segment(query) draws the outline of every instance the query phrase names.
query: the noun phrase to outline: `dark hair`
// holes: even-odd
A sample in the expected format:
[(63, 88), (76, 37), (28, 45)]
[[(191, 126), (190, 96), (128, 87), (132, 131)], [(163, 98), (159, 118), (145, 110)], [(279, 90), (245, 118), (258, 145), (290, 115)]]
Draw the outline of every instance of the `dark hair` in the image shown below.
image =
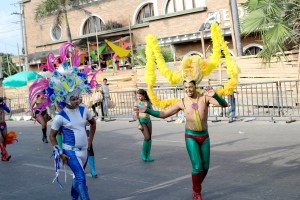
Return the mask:
[(183, 83), (187, 82), (188, 83), (193, 83), (196, 87), (196, 81), (194, 80), (188, 82), (185, 80), (184, 79)]
[(55, 60), (60, 64), (62, 63), (62, 62), (60, 57), (59, 57)]
[(136, 94), (140, 94), (140, 95), (144, 96), (145, 100), (150, 102), (151, 103), (150, 99), (147, 93), (144, 89), (138, 89), (136, 93)]
[(107, 78), (104, 78), (103, 81), (105, 81), (106, 80), (107, 82)]
[(40, 95), (42, 94), (46, 94), (46, 90), (45, 89), (41, 91), (40, 92), (37, 96), (38, 97), (42, 96)]

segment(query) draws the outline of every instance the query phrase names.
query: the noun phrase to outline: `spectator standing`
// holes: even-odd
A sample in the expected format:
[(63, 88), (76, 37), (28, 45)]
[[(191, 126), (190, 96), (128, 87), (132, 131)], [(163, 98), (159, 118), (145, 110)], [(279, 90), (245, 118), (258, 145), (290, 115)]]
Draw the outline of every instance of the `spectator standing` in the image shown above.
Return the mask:
[(230, 121), (231, 121), (235, 120), (236, 116), (236, 100), (234, 94), (235, 93), (237, 92), (233, 92), (232, 94), (228, 96), (228, 105), (229, 103), (228, 115), (230, 119)]
[(109, 101), (111, 100), (110, 95), (109, 88), (109, 84), (107, 84), (107, 78), (104, 78), (103, 81), (103, 85), (102, 83), (101, 88), (103, 92), (103, 116), (106, 117), (108, 116), (108, 109)]

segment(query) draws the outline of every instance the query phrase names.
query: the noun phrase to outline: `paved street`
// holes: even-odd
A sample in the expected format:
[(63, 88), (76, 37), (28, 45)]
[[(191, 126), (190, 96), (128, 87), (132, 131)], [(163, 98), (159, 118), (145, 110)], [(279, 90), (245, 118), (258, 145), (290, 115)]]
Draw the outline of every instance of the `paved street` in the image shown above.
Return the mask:
[[(233, 123), (221, 122), (215, 123), (209, 122), (209, 128), (211, 143), (211, 161), (210, 170), (203, 184), (203, 200), (300, 200), (300, 194), (300, 141), (299, 121), (289, 124), (282, 122), (273, 123), (266, 121), (260, 121), (243, 122), (239, 121)], [(97, 122), (97, 131), (94, 142), (94, 148), (96, 160), (96, 168), (100, 178), (94, 179), (87, 172), (87, 181), (91, 200), (192, 200), (191, 177), (191, 165), (185, 148), (184, 137), (184, 125), (162, 121), (153, 121), (153, 139), (152, 156), (156, 160), (152, 163), (145, 163), (140, 160), (140, 151), (143, 138), (137, 127), (135, 122), (130, 123), (126, 119), (109, 122)], [(51, 182), (55, 175), (53, 161), (50, 157), (52, 150), (51, 144), (43, 144), (40, 126), (31, 121), (27, 122), (21, 121), (15, 122), (9, 121), (7, 130), (13, 130), (19, 133), (19, 142), (7, 147), (13, 159), (9, 162), (0, 162), (0, 200), (65, 200), (70, 199), (71, 178), (69, 169), (67, 169), (67, 181), (62, 190), (57, 184)], [(64, 180), (63, 171), (60, 176), (60, 181)]]

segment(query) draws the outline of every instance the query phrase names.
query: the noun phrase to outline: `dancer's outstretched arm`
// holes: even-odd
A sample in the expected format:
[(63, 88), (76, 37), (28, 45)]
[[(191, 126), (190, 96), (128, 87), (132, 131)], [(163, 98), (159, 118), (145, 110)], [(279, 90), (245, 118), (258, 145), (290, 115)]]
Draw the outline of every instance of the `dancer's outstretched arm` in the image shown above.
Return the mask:
[(180, 103), (180, 101), (179, 101), (174, 105), (172, 106), (168, 109), (164, 111), (160, 111), (149, 109), (145, 106), (135, 106), (134, 108), (134, 112), (140, 112), (147, 113), (155, 117), (159, 118), (163, 118), (163, 119), (171, 116), (177, 113), (181, 110)]

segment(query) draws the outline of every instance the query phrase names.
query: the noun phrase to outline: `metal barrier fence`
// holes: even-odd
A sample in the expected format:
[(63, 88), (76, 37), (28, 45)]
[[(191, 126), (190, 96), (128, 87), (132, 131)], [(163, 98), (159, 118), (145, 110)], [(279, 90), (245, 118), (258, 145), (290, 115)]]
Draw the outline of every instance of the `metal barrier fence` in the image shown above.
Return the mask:
[[(243, 84), (239, 84), (234, 94), (235, 100), (235, 108), (237, 117), (290, 117), (300, 116), (300, 110), (299, 81), (281, 81), (277, 82), (272, 82), (251, 83)], [(133, 117), (132, 109), (136, 100), (135, 91), (123, 91), (121, 92), (112, 92), (111, 95), (112, 100), (116, 103), (116, 107), (109, 110), (109, 115), (116, 117)], [(185, 94), (183, 87), (174, 87), (170, 88), (163, 88), (155, 89), (156, 94), (160, 99), (183, 98)], [(218, 116), (227, 116), (229, 108), (222, 108), (214, 106), (210, 106), (209, 113), (209, 117)], [(215, 88), (219, 87), (221, 85), (211, 85)], [(228, 102), (229, 97), (225, 97)], [(154, 107), (154, 109), (160, 109)]]
[[(255, 83), (239, 84), (234, 94), (235, 100), (236, 117), (291, 117), (300, 116), (300, 108), (299, 101), (300, 103), (299, 88), (299, 81), (280, 81), (278, 82), (267, 82)], [(115, 104), (115, 108), (109, 109), (108, 116), (115, 118), (133, 118), (133, 111), (132, 111), (136, 98), (135, 91), (122, 91), (120, 92), (111, 92), (110, 95)], [(12, 119), (21, 117), (25, 115), (30, 115), (28, 107), (28, 101), (26, 97), (19, 97), (17, 98), (8, 99), (8, 104), (11, 110), (11, 114), (6, 117), (9, 118), (13, 118)], [(163, 88), (155, 89), (157, 96), (162, 99), (179, 98), (183, 98), (185, 93), (183, 87), (173, 87), (171, 88)], [(218, 116), (228, 116), (228, 108), (223, 108), (212, 106), (210, 106), (209, 113), (209, 117)], [(83, 101), (84, 103), (89, 104), (89, 96), (84, 96)], [(211, 85), (215, 88), (219, 85)], [(224, 98), (228, 101), (229, 97)], [(179, 113), (180, 116), (183, 113)]]

